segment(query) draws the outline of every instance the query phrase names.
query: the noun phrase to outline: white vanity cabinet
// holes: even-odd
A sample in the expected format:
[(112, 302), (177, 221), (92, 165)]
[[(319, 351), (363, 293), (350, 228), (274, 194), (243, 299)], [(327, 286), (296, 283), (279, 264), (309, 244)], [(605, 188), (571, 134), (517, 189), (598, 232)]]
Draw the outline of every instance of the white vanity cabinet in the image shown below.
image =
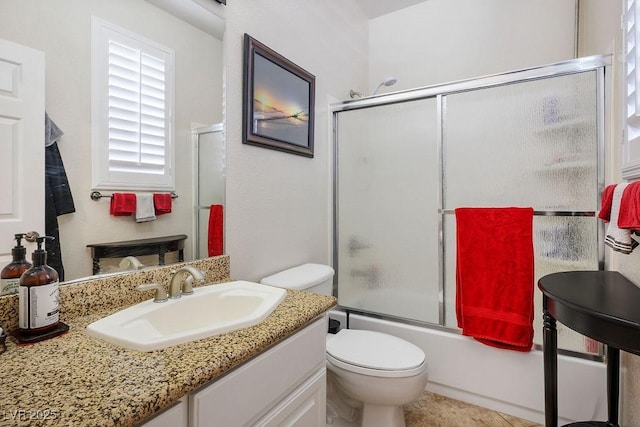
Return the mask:
[[(174, 427), (237, 426), (281, 426), (318, 427), (326, 425), (326, 376), (325, 361), (327, 321), (324, 316), (295, 334), (220, 378), (216, 379), (182, 399), (179, 403), (144, 423), (144, 427), (157, 427), (170, 426)], [(188, 421), (181, 414), (188, 408)]]
[(138, 426), (142, 427), (188, 427), (188, 396), (187, 395), (168, 408), (155, 415)]
[(304, 329), (221, 378), (193, 393), (189, 397), (190, 427), (218, 426), (276, 426), (280, 425), (308, 427), (325, 425), (326, 389), (325, 363), (326, 317), (323, 317)]

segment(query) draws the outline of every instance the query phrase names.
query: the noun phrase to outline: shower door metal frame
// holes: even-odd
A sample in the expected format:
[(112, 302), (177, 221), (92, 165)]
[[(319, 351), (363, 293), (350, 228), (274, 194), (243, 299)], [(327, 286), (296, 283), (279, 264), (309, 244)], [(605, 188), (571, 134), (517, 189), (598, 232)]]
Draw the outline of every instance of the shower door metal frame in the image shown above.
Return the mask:
[[(444, 310), (445, 292), (444, 279), (445, 273), (444, 264), (443, 215), (452, 214), (453, 210), (443, 209), (444, 149), (443, 125), (446, 118), (446, 96), (476, 90), (587, 72), (596, 72), (597, 186), (597, 204), (600, 205), (605, 173), (605, 127), (609, 125), (605, 119), (605, 90), (611, 64), (611, 55), (595, 55), (531, 68), (491, 75), (474, 79), (395, 92), (353, 100), (331, 105), (333, 141), (333, 265), (336, 270), (333, 287), (336, 295), (339, 265), (338, 260), (338, 193), (339, 189), (338, 164), (338, 141), (339, 113), (347, 111), (363, 109), (406, 102), (435, 98), (437, 111), (437, 129), (439, 172), (439, 181), (437, 187), (438, 207), (438, 226), (439, 242), (438, 247), (439, 277), (438, 290), (439, 324), (428, 323), (358, 310), (338, 305), (339, 309), (354, 313), (382, 318), (409, 324), (444, 330), (455, 333), (461, 332), (457, 329), (444, 326), (445, 316)], [(561, 211), (546, 210), (535, 211), (535, 215), (558, 216), (596, 216), (596, 211)], [(604, 225), (598, 224), (597, 234), (598, 244), (598, 269), (604, 269)], [(579, 357), (600, 359), (600, 357), (564, 350), (565, 354), (572, 354)]]

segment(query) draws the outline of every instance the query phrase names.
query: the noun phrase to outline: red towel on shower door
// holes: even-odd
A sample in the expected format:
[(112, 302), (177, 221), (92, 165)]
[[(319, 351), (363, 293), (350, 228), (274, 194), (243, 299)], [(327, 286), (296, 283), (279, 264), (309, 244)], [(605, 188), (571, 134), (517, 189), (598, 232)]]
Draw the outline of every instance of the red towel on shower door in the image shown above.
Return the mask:
[(533, 224), (533, 208), (510, 207), (506, 208), (459, 208), (455, 210), (457, 255), (456, 262), (456, 313), (459, 326), (463, 334), (491, 346), (520, 351), (530, 351), (533, 343), (533, 303), (534, 281)]
[(208, 228), (208, 257), (222, 255), (224, 248), (223, 239), (223, 205), (211, 205), (210, 208)]

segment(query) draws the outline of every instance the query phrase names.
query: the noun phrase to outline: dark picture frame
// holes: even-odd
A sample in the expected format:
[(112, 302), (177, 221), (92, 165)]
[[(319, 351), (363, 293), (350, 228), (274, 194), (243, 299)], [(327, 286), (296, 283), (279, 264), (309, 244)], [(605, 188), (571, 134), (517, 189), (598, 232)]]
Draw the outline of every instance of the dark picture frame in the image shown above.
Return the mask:
[(244, 39), (243, 143), (313, 158), (314, 150), (315, 76), (253, 38), (245, 33)]

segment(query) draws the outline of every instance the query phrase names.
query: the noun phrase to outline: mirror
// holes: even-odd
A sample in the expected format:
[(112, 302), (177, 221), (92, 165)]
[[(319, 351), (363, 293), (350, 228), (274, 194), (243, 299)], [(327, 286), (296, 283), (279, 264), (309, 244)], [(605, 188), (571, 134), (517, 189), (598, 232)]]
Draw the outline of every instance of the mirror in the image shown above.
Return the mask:
[[(105, 1), (83, 0), (0, 0), (0, 9), (3, 15), (0, 37), (45, 52), (45, 107), (49, 116), (64, 133), (58, 144), (75, 204), (75, 212), (58, 217), (62, 258), (66, 281), (93, 274), (90, 244), (177, 235), (187, 235), (184, 245), (184, 260), (194, 259), (196, 250), (196, 223), (193, 170), (198, 159), (194, 156), (193, 130), (222, 122), (223, 114), (223, 42), (224, 20), (217, 15), (224, 13), (221, 5), (195, 0), (113, 0)], [(137, 224), (133, 217), (114, 217), (109, 214), (110, 197), (104, 197), (95, 201), (89, 197), (92, 191), (91, 160), (92, 93), (91, 30), (92, 15), (174, 50), (175, 54), (175, 104), (174, 109), (175, 167), (175, 191), (178, 197), (172, 201), (171, 213), (160, 216), (154, 221)], [(138, 267), (135, 262), (123, 263), (122, 257), (101, 260), (100, 273)], [(140, 256), (143, 266), (158, 264), (158, 256)], [(166, 263), (178, 261), (176, 254), (167, 253)], [(224, 153), (224, 142), (221, 138), (216, 152)], [(219, 169), (217, 179), (223, 180), (223, 171)], [(109, 196), (113, 192), (101, 190), (102, 196)]]

